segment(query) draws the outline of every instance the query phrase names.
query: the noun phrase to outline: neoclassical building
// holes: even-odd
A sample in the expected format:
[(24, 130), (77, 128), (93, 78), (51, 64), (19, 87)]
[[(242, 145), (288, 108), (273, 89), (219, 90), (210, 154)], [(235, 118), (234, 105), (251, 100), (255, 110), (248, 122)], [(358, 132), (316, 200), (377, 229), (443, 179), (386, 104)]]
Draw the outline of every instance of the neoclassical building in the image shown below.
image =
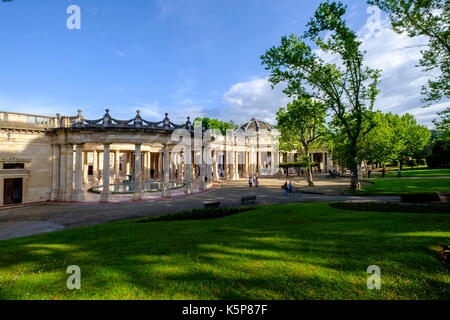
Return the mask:
[[(244, 178), (251, 176), (273, 176), (278, 174), (278, 163), (284, 160), (278, 149), (278, 132), (272, 125), (254, 118), (233, 132), (222, 133), (212, 130), (205, 130), (200, 126), (191, 123), (188, 116), (186, 123), (175, 124), (169, 120), (168, 115), (160, 122), (145, 121), (138, 110), (134, 118), (127, 120), (119, 120), (112, 117), (107, 108), (104, 117), (94, 120), (85, 119), (79, 109), (77, 116), (61, 116), (51, 117), (0, 111), (0, 206), (47, 201), (92, 201), (107, 202), (119, 199), (137, 200), (146, 199), (150, 194), (162, 197), (201, 192), (211, 187), (214, 182)], [(326, 168), (331, 165), (324, 151), (311, 155), (316, 161), (322, 159), (322, 168)], [(286, 156), (296, 158), (293, 153)]]

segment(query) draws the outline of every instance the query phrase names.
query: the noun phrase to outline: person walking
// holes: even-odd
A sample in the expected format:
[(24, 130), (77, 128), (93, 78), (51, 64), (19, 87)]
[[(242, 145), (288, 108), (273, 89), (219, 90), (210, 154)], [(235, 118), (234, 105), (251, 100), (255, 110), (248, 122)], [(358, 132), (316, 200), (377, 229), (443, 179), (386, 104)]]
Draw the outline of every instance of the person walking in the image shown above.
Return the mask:
[(251, 189), (252, 187), (252, 177), (249, 177), (249, 182), (248, 180), (249, 186)]
[(282, 188), (284, 191), (284, 195), (287, 196), (288, 194), (288, 184), (286, 180), (284, 184), (282, 187)]
[(257, 177), (256, 176), (254, 182), (255, 180), (255, 188), (258, 188), (259, 184), (259, 182)]
[(292, 184), (292, 183), (290, 180), (288, 187), (288, 194), (292, 194), (293, 190), (292, 187), (293, 189)]
[(401, 171), (400, 167), (397, 171), (397, 176), (400, 177), (401, 177)]

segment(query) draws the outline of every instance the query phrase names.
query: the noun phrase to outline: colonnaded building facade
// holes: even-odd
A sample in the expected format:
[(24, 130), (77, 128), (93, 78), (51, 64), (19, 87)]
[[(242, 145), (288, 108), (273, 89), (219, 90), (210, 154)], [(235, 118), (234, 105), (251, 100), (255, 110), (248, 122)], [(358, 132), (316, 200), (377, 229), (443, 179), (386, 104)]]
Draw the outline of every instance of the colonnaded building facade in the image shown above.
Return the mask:
[[(0, 111), (0, 206), (47, 201), (74, 201), (111, 202), (125, 200), (136, 200), (175, 196), (200, 192), (212, 187), (214, 182), (259, 176), (277, 176), (279, 162), (295, 161), (296, 153), (281, 153), (278, 149), (278, 132), (272, 125), (254, 118), (243, 124), (235, 131), (224, 135), (213, 130), (205, 130), (200, 126), (191, 123), (188, 116), (186, 123), (178, 125), (170, 121), (167, 114), (163, 121), (153, 122), (143, 120), (138, 109), (136, 116), (129, 120), (119, 120), (112, 117), (107, 108), (104, 117), (94, 120), (86, 120), (79, 109), (77, 116), (61, 116), (51, 117)], [(328, 170), (332, 164), (325, 150), (319, 150), (311, 155), (313, 161), (318, 162), (322, 170)]]

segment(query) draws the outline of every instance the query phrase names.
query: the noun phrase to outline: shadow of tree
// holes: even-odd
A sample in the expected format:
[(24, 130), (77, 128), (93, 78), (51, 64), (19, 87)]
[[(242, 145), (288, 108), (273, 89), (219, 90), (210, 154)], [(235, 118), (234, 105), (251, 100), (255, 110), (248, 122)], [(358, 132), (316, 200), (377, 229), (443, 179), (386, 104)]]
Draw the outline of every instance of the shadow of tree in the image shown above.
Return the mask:
[[(448, 270), (436, 259), (436, 251), (449, 240), (450, 220), (447, 215), (384, 213), (345, 211), (332, 208), (325, 204), (285, 204), (287, 205), (260, 207), (255, 210), (215, 220), (140, 223), (125, 221), (0, 242), (0, 299), (268, 299), (433, 299), (448, 298), (449, 280)], [(82, 273), (82, 290), (69, 291), (66, 287), (66, 267), (73, 264), (80, 266)], [(377, 265), (381, 268), (382, 290), (368, 290), (366, 286), (367, 275), (366, 270), (369, 265)]]

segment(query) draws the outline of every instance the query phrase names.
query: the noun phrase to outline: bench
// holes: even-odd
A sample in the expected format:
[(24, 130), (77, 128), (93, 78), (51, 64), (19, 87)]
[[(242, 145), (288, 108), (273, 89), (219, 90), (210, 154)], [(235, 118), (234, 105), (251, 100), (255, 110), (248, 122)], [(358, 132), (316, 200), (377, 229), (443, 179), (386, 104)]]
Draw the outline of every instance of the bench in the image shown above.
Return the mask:
[(252, 195), (254, 196), (249, 196), (241, 197), (241, 204), (254, 203), (256, 202), (256, 196)]
[(218, 202), (212, 202), (204, 203), (204, 207), (207, 208), (216, 208), (220, 206), (220, 201)]

